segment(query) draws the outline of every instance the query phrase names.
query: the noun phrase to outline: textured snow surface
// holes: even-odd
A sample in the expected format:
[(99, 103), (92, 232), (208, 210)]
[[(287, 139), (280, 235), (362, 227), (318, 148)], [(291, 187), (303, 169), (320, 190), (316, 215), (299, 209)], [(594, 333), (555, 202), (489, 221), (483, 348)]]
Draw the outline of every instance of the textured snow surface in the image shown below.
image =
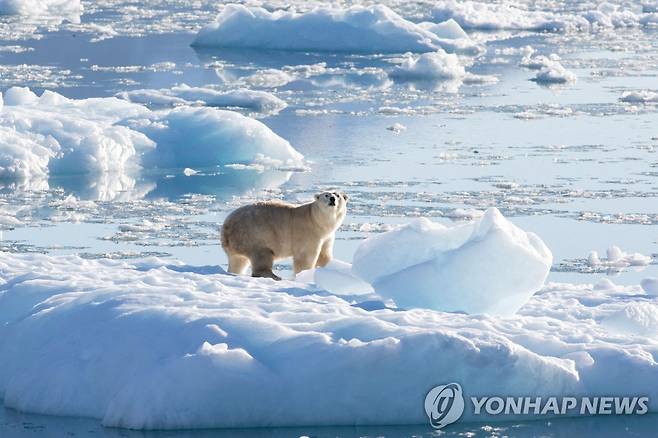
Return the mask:
[(109, 260), (92, 261), (70, 256), (0, 254), (0, 390), (7, 406), (27, 411), (61, 415), (83, 415), (101, 419), (105, 425), (138, 428), (176, 428), (234, 426), (425, 423), (421, 399), (437, 382), (460, 381), (471, 395), (648, 395), (652, 412), (657, 410), (658, 388), (646, 384), (657, 380), (656, 300), (635, 287), (550, 284), (539, 292), (513, 317), (474, 316), (426, 310), (365, 310), (342, 298), (300, 283), (229, 276), (216, 266), (194, 267), (151, 260), (135, 265)]
[(184, 106), (160, 111), (152, 111), (142, 105), (115, 98), (68, 99), (54, 92), (46, 91), (39, 97), (27, 88), (12, 87), (4, 95), (4, 105), (0, 110), (0, 177), (15, 179), (45, 178), (49, 175), (94, 174), (110, 173), (129, 174), (144, 166), (172, 167), (179, 168), (200, 166), (204, 167), (238, 163), (274, 166), (300, 166), (304, 158), (291, 145), (260, 122), (235, 112), (205, 107)]
[(193, 44), (202, 47), (231, 47), (265, 49), (306, 50), (348, 52), (429, 52), (441, 47), (441, 39), (431, 32), (403, 18), (383, 4), (369, 7), (355, 6), (344, 9), (318, 8), (302, 14), (282, 10), (270, 12), (262, 8), (248, 8), (241, 5), (232, 4), (226, 6), (214, 22), (200, 30)]
[(481, 217), (472, 222), (449, 228), (422, 218), (390, 231), (368, 238), (359, 245), (354, 256), (353, 271), (361, 278), (373, 285), (375, 291), (384, 297), (391, 298), (400, 306), (406, 308), (421, 307), (447, 311), (463, 311), (469, 313), (514, 314), (543, 284), (548, 274), (552, 261), (552, 254), (537, 235), (523, 231), (504, 218), (497, 209), (491, 208)]

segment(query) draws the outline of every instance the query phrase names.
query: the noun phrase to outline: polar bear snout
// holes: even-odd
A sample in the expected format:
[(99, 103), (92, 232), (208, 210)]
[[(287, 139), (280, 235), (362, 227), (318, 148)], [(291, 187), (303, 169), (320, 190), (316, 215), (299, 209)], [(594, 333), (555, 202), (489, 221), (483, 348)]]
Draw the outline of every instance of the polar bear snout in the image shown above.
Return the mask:
[(345, 204), (347, 200), (347, 195), (341, 192), (333, 192), (325, 191), (327, 192), (322, 192), (315, 195), (315, 199), (325, 206), (332, 207), (336, 207), (340, 208), (341, 204)]

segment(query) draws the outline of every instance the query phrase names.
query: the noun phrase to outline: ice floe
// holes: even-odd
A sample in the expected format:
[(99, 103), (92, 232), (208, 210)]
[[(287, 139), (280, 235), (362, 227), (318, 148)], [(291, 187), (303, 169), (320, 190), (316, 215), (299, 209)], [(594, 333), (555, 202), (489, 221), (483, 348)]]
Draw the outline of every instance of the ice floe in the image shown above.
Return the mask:
[(648, 266), (652, 261), (652, 257), (637, 253), (628, 253), (623, 251), (617, 246), (612, 246), (606, 250), (606, 258), (601, 258), (596, 250), (590, 251), (587, 258), (590, 267), (598, 267), (621, 268), (632, 266)]
[(658, 103), (658, 93), (648, 90), (642, 90), (640, 91), (627, 91), (623, 93), (620, 99), (622, 102), (631, 103)]
[(458, 56), (454, 54), (448, 53), (441, 50), (434, 52), (425, 53), (418, 55), (408, 54), (400, 60), (400, 64), (395, 67), (389, 72), (389, 76), (395, 80), (401, 82), (409, 82), (424, 86), (436, 84), (434, 88), (438, 87), (443, 88), (447, 91), (455, 92), (462, 83), (481, 84), (493, 83), (497, 82), (497, 77), (489, 75), (477, 75), (466, 72), (465, 67), (461, 64)]
[(185, 84), (181, 84), (170, 88), (157, 90), (153, 89), (146, 89), (118, 92), (117, 97), (133, 102), (156, 106), (188, 105), (197, 103), (212, 107), (241, 108), (269, 114), (277, 113), (286, 107), (286, 102), (268, 92), (245, 89), (240, 89), (228, 91), (220, 91), (210, 87), (192, 87)]
[(258, 121), (234, 112), (205, 107), (180, 107), (159, 111), (152, 111), (141, 105), (114, 98), (69, 99), (57, 93), (46, 91), (40, 96), (25, 88), (13, 87), (4, 94), (4, 106), (0, 111), (0, 176), (4, 179), (21, 179), (46, 178), (50, 175), (97, 175), (111, 173), (119, 176), (134, 173), (142, 166), (172, 167), (176, 168), (218, 166), (235, 163), (275, 166), (298, 167), (303, 165), (303, 157), (285, 140)]
[(82, 13), (83, 7), (80, 0), (0, 0), (0, 15), (23, 15), (46, 16), (58, 16), (79, 15)]
[(600, 4), (595, 8), (577, 12), (565, 13), (537, 10), (530, 10), (504, 3), (490, 3), (475, 1), (463, 1), (448, 0), (437, 2), (432, 11), (432, 16), (435, 21), (444, 21), (452, 18), (463, 28), (467, 29), (490, 30), (520, 30), (556, 32), (585, 30), (585, 31), (609, 28), (648, 26), (658, 22), (658, 14), (646, 11), (636, 12), (627, 6), (616, 5), (606, 2)]
[(459, 58), (454, 54), (449, 54), (441, 51), (426, 53), (416, 56), (410, 55), (404, 59), (402, 63), (389, 73), (389, 76), (399, 79), (410, 80), (458, 79), (464, 77), (466, 73), (464, 66), (459, 62)]
[(441, 47), (441, 39), (431, 32), (403, 18), (384, 5), (368, 6), (354, 6), (345, 9), (318, 8), (305, 13), (298, 13), (282, 10), (271, 12), (261, 8), (231, 4), (226, 6), (215, 21), (199, 31), (192, 45), (199, 47), (231, 47), (263, 49), (331, 51), (346, 52), (424, 52), (433, 51)]
[(512, 314), (516, 311), (543, 285), (552, 264), (552, 254), (539, 237), (532, 233), (526, 233), (505, 219), (497, 209), (491, 208), (475, 221), (449, 228), (422, 218), (388, 232), (370, 237), (361, 243), (354, 254), (353, 270), (359, 277), (373, 285), (376, 292), (384, 297), (392, 299), (403, 308), (422, 307), (448, 311), (463, 311), (469, 313)]
[(563, 84), (576, 82), (577, 78), (576, 75), (572, 72), (568, 70), (558, 61), (547, 59), (544, 60), (545, 64), (536, 74), (532, 80), (540, 84)]
[[(90, 260), (75, 256), (15, 255), (0, 252), (0, 392), (6, 406), (24, 411), (55, 415), (84, 416), (100, 419), (105, 425), (143, 429), (317, 425), (360, 425), (424, 423), (422, 399), (437, 380), (462, 382), (472, 396), (503, 394), (512, 396), (647, 395), (651, 412), (657, 411), (658, 389), (646, 383), (658, 378), (655, 362), (656, 301), (634, 286), (549, 284), (532, 297), (513, 317), (476, 316), (419, 309), (395, 310), (365, 302), (353, 302), (305, 284), (226, 275), (218, 266), (191, 266), (154, 259), (144, 261)], [(471, 412), (465, 412), (464, 421), (475, 420)], [(474, 253), (473, 264), (481, 264), (483, 259)], [(609, 378), (623, 373), (624, 379)]]

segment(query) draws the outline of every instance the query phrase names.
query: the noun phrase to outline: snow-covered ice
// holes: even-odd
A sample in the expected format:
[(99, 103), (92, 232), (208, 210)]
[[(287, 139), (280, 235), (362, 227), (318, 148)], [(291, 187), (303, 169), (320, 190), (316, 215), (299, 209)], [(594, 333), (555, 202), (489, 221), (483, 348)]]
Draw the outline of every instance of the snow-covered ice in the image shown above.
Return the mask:
[(198, 47), (231, 47), (264, 49), (332, 51), (345, 52), (424, 52), (433, 51), (441, 47), (441, 39), (433, 33), (403, 18), (384, 5), (365, 6), (353, 6), (345, 9), (333, 8), (318, 8), (305, 13), (298, 13), (281, 10), (272, 12), (257, 7), (249, 8), (242, 5), (232, 4), (226, 6), (215, 21), (199, 31), (193, 44)]
[[(255, 426), (410, 424), (426, 421), (419, 403), (436, 381), (462, 381), (472, 396), (496, 394), (531, 396), (644, 394), (649, 397), (651, 411), (657, 411), (658, 389), (646, 383), (658, 378), (655, 360), (656, 303), (639, 292), (639, 287), (548, 284), (512, 317), (475, 316), (426, 310), (365, 310), (342, 298), (300, 283), (226, 275), (217, 266), (195, 267), (153, 259), (130, 263), (113, 260), (87, 260), (74, 256), (20, 255), (0, 253), (0, 391), (6, 406), (29, 412), (96, 417), (108, 426), (154, 429)], [(472, 420), (472, 412), (465, 412), (464, 421)], [(475, 252), (473, 263), (483, 261)], [(624, 379), (610, 378), (623, 373)]]
[(449, 228), (422, 218), (416, 220), (402, 227), (368, 238), (359, 245), (353, 257), (353, 271), (361, 278), (371, 284), (377, 293), (383, 297), (393, 299), (398, 306), (405, 308), (424, 307), (438, 310), (509, 315), (517, 311), (543, 284), (551, 267), (552, 255), (550, 251), (538, 236), (520, 229), (504, 218), (497, 209), (491, 208), (475, 221)]

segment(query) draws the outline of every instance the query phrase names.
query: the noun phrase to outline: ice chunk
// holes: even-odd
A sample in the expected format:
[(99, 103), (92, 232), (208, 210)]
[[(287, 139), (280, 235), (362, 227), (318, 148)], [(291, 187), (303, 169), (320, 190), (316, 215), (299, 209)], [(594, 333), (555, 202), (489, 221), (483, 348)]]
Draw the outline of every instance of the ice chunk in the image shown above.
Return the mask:
[(505, 219), (497, 209), (491, 207), (481, 218), (469, 223), (449, 228), (422, 218), (416, 220), (407, 225), (367, 239), (358, 247), (353, 260), (353, 271), (361, 278), (373, 285), (376, 292), (386, 298), (392, 298), (401, 308), (420, 307), (446, 311), (463, 311), (468, 313), (513, 314), (543, 285), (552, 264), (552, 254), (539, 237), (532, 233), (523, 231)]
[(248, 8), (241, 5), (231, 4), (226, 6), (215, 21), (199, 31), (192, 45), (200, 47), (232, 47), (262, 49), (303, 50), (351, 52), (429, 52), (441, 47), (441, 41), (436, 35), (401, 17), (386, 6), (378, 5), (368, 7), (354, 6), (344, 9), (318, 8), (302, 14), (283, 10), (270, 12), (262, 8)]
[(547, 62), (544, 67), (540, 70), (532, 80), (541, 84), (559, 84), (572, 83), (576, 81), (576, 75), (568, 70), (558, 61), (547, 60)]
[(325, 267), (312, 269), (301, 272), (296, 276), (295, 280), (299, 282), (308, 283), (314, 283), (319, 287), (338, 295), (355, 295), (368, 294), (374, 292), (371, 286), (357, 277), (352, 273), (350, 264), (333, 258)]
[(0, 15), (21, 15), (44, 16), (58, 16), (79, 15), (82, 13), (83, 7), (80, 0), (0, 0)]
[(394, 124), (386, 128), (386, 129), (391, 131), (395, 133), (396, 134), (398, 134), (406, 130), (407, 129), (406, 126), (400, 123), (394, 123)]
[(623, 251), (617, 246), (612, 246), (606, 250), (607, 259), (601, 259), (597, 252), (598, 251), (591, 251), (588, 255), (588, 265), (592, 267), (602, 266), (606, 267), (621, 268), (632, 266), (646, 266), (650, 264), (652, 260), (652, 256), (648, 256), (638, 253), (627, 253)]
[(449, 79), (456, 79), (463, 78), (466, 73), (464, 68), (460, 63), (457, 55), (445, 53), (444, 51), (436, 51), (438, 52), (426, 53), (416, 56), (407, 56), (404, 60), (401, 65), (397, 66), (389, 75), (395, 78), (407, 80), (426, 80)]
[(125, 91), (118, 93), (117, 97), (133, 102), (158, 106), (169, 106), (200, 103), (207, 106), (216, 107), (241, 108), (271, 114), (277, 113), (287, 106), (285, 102), (272, 94), (264, 91), (258, 91), (246, 89), (240, 89), (228, 91), (221, 91), (208, 87), (192, 87), (182, 84), (168, 89), (153, 90), (149, 89)]
[(639, 91), (627, 91), (623, 93), (620, 99), (622, 102), (631, 103), (658, 103), (658, 93), (652, 91), (646, 90)]

